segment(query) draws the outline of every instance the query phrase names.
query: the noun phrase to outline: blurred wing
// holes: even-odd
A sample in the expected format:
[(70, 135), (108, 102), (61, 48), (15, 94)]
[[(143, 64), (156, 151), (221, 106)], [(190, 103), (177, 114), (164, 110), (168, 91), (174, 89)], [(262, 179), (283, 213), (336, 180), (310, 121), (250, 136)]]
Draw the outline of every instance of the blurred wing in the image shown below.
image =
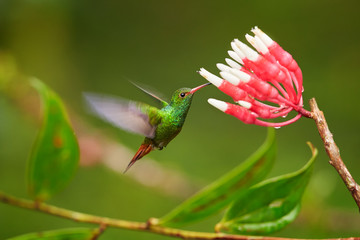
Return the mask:
[(129, 80), (132, 84), (147, 94), (161, 102), (163, 106), (164, 107), (168, 105), (168, 103), (157, 95), (160, 95), (158, 94), (153, 93), (153, 91), (146, 88), (142, 86), (140, 86), (136, 83), (133, 83), (135, 82)]
[[(157, 125), (152, 125), (150, 122), (149, 115), (150, 111), (152, 117), (158, 110), (157, 108), (144, 104), (124, 100), (119, 98), (101, 95), (90, 93), (84, 93), (84, 97), (86, 101), (92, 112), (99, 116), (99, 117), (115, 126), (131, 132), (143, 135), (149, 138), (154, 138)], [(155, 121), (151, 121), (152, 123)]]

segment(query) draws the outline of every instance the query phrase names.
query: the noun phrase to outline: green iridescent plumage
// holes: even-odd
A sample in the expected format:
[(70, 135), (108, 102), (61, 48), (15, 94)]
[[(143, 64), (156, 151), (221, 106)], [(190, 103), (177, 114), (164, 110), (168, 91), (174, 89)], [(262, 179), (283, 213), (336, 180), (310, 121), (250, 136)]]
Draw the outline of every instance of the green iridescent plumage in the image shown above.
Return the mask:
[(139, 149), (129, 164), (125, 171), (127, 171), (135, 162), (154, 149), (161, 149), (167, 146), (170, 141), (178, 135), (182, 128), (191, 104), (193, 95), (199, 89), (210, 84), (205, 84), (192, 89), (188, 88), (182, 88), (175, 91), (169, 104), (148, 91), (141, 88), (145, 92), (154, 97), (163, 103), (164, 107), (160, 109), (143, 103), (138, 103), (107, 96), (106, 97), (94, 94), (85, 94), (85, 98), (94, 112), (103, 119), (125, 130), (146, 136)]
[[(150, 114), (150, 119), (157, 119), (160, 115), (160, 121), (157, 126), (154, 138), (146, 138), (143, 142), (149, 142), (154, 145), (154, 147), (161, 149), (167, 145), (181, 130), (191, 104), (193, 94), (188, 93), (192, 90), (189, 88), (183, 88), (178, 90), (173, 94), (170, 104), (169, 104), (158, 111), (158, 113), (151, 116)], [(186, 95), (183, 97), (179, 97), (183, 93)]]

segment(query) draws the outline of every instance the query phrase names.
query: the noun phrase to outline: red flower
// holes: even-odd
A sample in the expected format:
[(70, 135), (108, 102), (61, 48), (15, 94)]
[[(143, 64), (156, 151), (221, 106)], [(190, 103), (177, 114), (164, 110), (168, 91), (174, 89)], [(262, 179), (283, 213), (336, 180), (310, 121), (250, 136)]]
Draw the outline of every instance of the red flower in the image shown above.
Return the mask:
[[(227, 52), (234, 60), (226, 58), (226, 65), (220, 63), (216, 65), (220, 71), (221, 78), (214, 75), (203, 68), (198, 71), (201, 75), (227, 95), (231, 96), (238, 105), (232, 104), (214, 99), (208, 99), (209, 103), (224, 112), (236, 117), (245, 123), (274, 127), (281, 127), (292, 123), (296, 121), (302, 116), (309, 117), (309, 112), (303, 109), (303, 103), (302, 94), (303, 90), (301, 70), (296, 62), (289, 53), (283, 50), (279, 45), (258, 28), (256, 27), (251, 30), (255, 35), (254, 37), (247, 34), (245, 36), (248, 41), (258, 52), (255, 51), (237, 39), (230, 44), (233, 50)], [(286, 117), (293, 109), (299, 113), (293, 118), (284, 122), (268, 122), (259, 119), (270, 119), (282, 117)]]

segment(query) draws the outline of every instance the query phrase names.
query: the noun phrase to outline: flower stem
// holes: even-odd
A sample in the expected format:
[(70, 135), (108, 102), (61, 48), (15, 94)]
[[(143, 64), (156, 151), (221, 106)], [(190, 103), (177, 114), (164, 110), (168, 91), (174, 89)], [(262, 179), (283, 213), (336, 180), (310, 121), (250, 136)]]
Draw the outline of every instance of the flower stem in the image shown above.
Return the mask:
[[(300, 239), (259, 236), (252, 236), (234, 235), (222, 233), (198, 232), (165, 227), (156, 225), (157, 219), (151, 219), (147, 222), (139, 222), (129, 221), (92, 215), (61, 208), (48, 204), (15, 197), (4, 193), (0, 191), (0, 202), (11, 205), (27, 209), (34, 210), (55, 216), (69, 219), (78, 222), (82, 222), (96, 224), (100, 226), (99, 235), (107, 227), (111, 227), (152, 233), (185, 239), (210, 240), (287, 240), (302, 240)], [(351, 240), (360, 240), (360, 238), (338, 238), (336, 239)], [(334, 239), (326, 239), (329, 240), (336, 240)]]
[(297, 109), (296, 111), (302, 115), (303, 116), (309, 118), (313, 118), (313, 116), (311, 112), (301, 107), (302, 108)]
[(315, 121), (320, 135), (324, 143), (325, 149), (330, 159), (329, 163), (334, 167), (342, 179), (348, 189), (349, 190), (360, 211), (360, 186), (356, 182), (348, 170), (341, 158), (339, 149), (336, 144), (330, 131), (325, 118), (323, 112), (319, 110), (318, 106), (316, 102), (315, 98), (310, 99), (311, 114), (311, 118)]

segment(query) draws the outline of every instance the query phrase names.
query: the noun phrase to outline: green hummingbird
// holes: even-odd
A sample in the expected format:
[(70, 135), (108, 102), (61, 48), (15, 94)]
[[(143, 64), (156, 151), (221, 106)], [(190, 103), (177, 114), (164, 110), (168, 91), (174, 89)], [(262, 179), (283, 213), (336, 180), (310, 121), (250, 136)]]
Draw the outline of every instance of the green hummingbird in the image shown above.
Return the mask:
[(143, 91), (161, 102), (163, 106), (161, 109), (143, 103), (125, 100), (120, 98), (100, 95), (91, 93), (85, 93), (84, 96), (93, 113), (94, 113), (104, 120), (124, 130), (146, 136), (144, 140), (125, 170), (124, 173), (129, 170), (134, 163), (150, 152), (155, 149), (161, 150), (168, 145), (168, 143), (178, 135), (182, 128), (191, 104), (193, 96), (195, 92), (212, 83), (207, 83), (194, 88), (180, 88), (173, 93), (170, 103), (168, 103), (149, 91), (134, 84)]

